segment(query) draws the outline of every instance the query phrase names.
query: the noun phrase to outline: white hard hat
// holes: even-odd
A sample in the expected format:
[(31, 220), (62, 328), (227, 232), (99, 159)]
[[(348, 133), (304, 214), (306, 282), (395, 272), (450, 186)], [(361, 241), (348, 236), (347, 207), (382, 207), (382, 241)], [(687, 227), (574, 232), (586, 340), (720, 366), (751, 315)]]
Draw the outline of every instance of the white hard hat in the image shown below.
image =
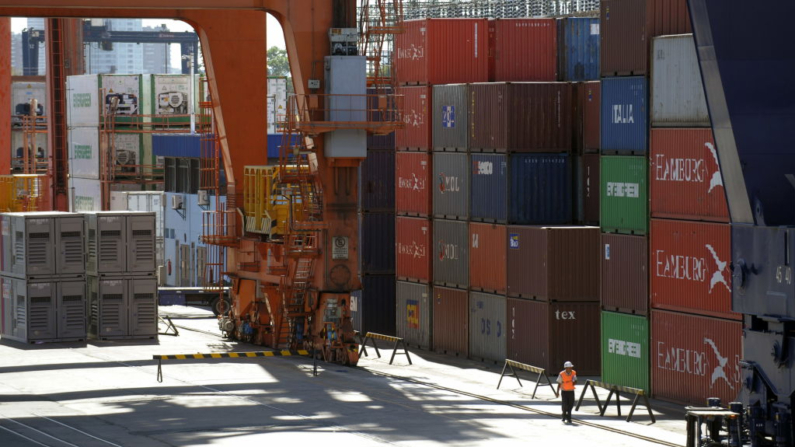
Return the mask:
[(573, 365), (570, 361), (566, 361), (564, 364), (564, 368), (567, 368), (572, 367), (573, 369)]

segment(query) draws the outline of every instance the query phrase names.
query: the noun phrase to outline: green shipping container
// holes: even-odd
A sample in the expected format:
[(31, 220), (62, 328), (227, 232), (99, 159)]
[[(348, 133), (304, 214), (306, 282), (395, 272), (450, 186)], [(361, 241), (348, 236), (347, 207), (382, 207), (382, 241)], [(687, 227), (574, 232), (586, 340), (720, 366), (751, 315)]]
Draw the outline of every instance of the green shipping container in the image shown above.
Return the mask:
[(649, 336), (649, 321), (646, 317), (603, 311), (601, 319), (602, 337), (602, 380), (607, 383), (642, 389), (648, 393), (650, 381)]
[(648, 212), (648, 166), (647, 159), (642, 156), (602, 156), (600, 174), (601, 208), (600, 212), (601, 226), (603, 232), (612, 233), (637, 234), (647, 234), (649, 221)]

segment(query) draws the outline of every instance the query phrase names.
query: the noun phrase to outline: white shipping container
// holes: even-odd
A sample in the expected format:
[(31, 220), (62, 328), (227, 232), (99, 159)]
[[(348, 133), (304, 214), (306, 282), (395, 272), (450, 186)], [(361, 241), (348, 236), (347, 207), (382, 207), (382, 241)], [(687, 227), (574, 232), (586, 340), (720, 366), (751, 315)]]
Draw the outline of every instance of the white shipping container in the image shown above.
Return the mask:
[(99, 180), (99, 149), (100, 145), (99, 138), (99, 131), (97, 127), (78, 127), (68, 129), (69, 157), (69, 167), (70, 177)]
[(267, 108), (268, 114), (268, 133), (273, 134), (277, 133), (276, 123), (280, 120), (284, 120), (287, 104), (287, 79), (284, 77), (268, 78)]
[(102, 188), (100, 180), (86, 179), (71, 177), (69, 183), (70, 211), (75, 212), (81, 212), (102, 211)]
[[(37, 162), (37, 167), (42, 168), (46, 166), (48, 155), (49, 157), (47, 133), (36, 133), (28, 136), (29, 145), (32, 141), (34, 146), (29, 153), (29, 157), (35, 158)], [(25, 139), (23, 130), (12, 130), (11, 135), (11, 153), (12, 169), (17, 170), (22, 169), (24, 153), (24, 143)]]
[(116, 115), (144, 115), (151, 114), (151, 110), (149, 98), (150, 77), (145, 75), (102, 75), (100, 79), (100, 85), (104, 91), (105, 97), (103, 100), (103, 109), (108, 110), (111, 105), (111, 97), (117, 97), (119, 101), (116, 111)]
[(189, 75), (152, 75), (153, 115), (187, 115), (189, 110), (191, 83), (191, 79)]
[(136, 172), (142, 156), (142, 135), (134, 133), (114, 133), (116, 160), (116, 165), (121, 167), (122, 171), (127, 172)]
[(46, 111), (46, 83), (18, 82), (14, 82), (12, 85), (12, 95), (11, 108), (12, 122), (21, 124), (21, 116), (30, 114), (29, 104), (32, 99), (38, 100), (37, 115), (45, 115)]
[(99, 126), (99, 75), (81, 75), (79, 76), (68, 76), (67, 81), (67, 123), (68, 127), (95, 127)]
[(692, 34), (657, 37), (653, 39), (652, 65), (651, 122), (653, 127), (709, 127), (710, 122), (701, 75)]

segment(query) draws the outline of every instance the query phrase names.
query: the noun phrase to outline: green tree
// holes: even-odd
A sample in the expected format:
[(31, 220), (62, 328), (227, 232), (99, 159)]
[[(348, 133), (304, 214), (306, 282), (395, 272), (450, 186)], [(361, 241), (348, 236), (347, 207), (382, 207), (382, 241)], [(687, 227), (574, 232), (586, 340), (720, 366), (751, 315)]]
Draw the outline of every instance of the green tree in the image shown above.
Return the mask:
[(287, 83), (288, 93), (292, 93), (293, 91), (289, 61), (286, 50), (273, 46), (267, 52), (268, 76), (283, 76), (287, 77)]

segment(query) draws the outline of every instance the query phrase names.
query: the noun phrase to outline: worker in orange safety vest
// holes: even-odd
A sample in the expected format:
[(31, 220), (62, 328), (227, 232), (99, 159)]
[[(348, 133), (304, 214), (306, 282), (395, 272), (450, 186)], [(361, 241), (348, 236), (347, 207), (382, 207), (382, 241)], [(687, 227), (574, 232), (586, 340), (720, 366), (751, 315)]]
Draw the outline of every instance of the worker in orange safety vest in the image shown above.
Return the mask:
[(564, 370), (560, 372), (557, 379), (558, 387), (558, 391), (562, 399), (562, 421), (565, 422), (572, 423), (571, 414), (574, 404), (575, 394), (575, 385), (577, 381), (577, 375), (575, 370), (573, 370), (573, 364), (569, 361), (564, 362)]

